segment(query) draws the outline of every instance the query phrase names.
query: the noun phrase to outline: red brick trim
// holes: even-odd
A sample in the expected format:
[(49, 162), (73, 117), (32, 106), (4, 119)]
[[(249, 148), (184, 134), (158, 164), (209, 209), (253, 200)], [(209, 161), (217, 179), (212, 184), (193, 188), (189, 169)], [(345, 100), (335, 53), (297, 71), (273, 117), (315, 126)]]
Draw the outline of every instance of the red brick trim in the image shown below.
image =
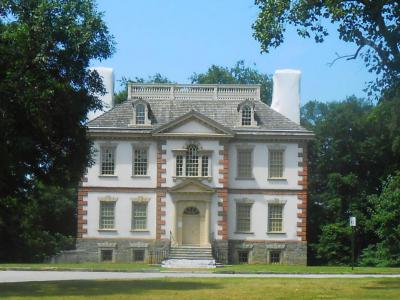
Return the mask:
[(163, 141), (158, 143), (157, 148), (157, 181), (156, 204), (156, 239), (159, 240), (166, 236), (165, 228), (166, 220), (165, 221), (166, 211), (165, 213), (166, 205), (166, 191), (161, 191), (162, 186), (167, 182), (165, 177), (166, 173), (165, 163), (166, 165), (166, 150), (162, 148), (167, 144)]
[(287, 189), (283, 190), (281, 189), (277, 190), (269, 189), (228, 189), (229, 194), (254, 194), (273, 195), (297, 195), (299, 191), (303, 191), (302, 190), (294, 189)]
[(249, 240), (233, 239), (229, 239), (229, 241), (246, 243), (247, 244), (251, 244), (258, 243), (262, 244), (275, 243), (286, 244), (305, 243), (305, 242), (297, 240)]
[(297, 236), (301, 241), (306, 242), (307, 240), (307, 219), (308, 185), (308, 157), (307, 144), (308, 143), (304, 142), (299, 144), (299, 151), (298, 155), (299, 159), (299, 169), (298, 174), (299, 178), (298, 183), (302, 188), (302, 190), (297, 192), (298, 202), (297, 206), (298, 210), (297, 216), (299, 220), (297, 223)]
[(228, 144), (219, 143), (222, 148), (219, 152), (220, 159), (219, 160), (220, 167), (219, 171), (220, 177), (218, 181), (223, 187), (217, 189), (217, 195), (219, 200), (218, 205), (218, 225), (221, 229), (216, 233), (224, 240), (228, 240), (228, 188), (229, 176), (228, 178), (229, 172), (229, 153)]
[(85, 235), (87, 232), (87, 227), (86, 229), (87, 221), (86, 217), (87, 215), (87, 206), (88, 202), (83, 198), (88, 196), (88, 191), (84, 188), (79, 187), (81, 188), (78, 188), (77, 203), (77, 238), (82, 238), (84, 233)]

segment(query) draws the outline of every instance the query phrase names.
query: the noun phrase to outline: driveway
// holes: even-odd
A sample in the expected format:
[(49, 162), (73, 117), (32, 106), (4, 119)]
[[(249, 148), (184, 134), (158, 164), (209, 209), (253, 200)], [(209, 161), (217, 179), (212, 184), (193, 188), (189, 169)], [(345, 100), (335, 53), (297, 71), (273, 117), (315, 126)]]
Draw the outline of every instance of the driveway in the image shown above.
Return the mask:
[(400, 274), (390, 274), (386, 275), (372, 274), (224, 274), (202, 273), (176, 272), (159, 272), (155, 273), (133, 272), (93, 272), (71, 271), (0, 271), (0, 283), (11, 282), (53, 281), (68, 280), (85, 280), (108, 279), (143, 279), (166, 278), (400, 278)]

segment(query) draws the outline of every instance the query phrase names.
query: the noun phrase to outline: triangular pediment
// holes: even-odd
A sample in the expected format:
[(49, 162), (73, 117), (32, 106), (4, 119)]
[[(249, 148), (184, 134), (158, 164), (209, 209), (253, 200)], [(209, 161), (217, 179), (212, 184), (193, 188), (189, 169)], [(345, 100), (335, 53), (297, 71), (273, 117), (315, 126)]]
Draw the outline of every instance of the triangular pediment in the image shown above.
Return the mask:
[(196, 111), (193, 110), (167, 123), (153, 131), (153, 135), (187, 135), (191, 136), (202, 135), (206, 136), (209, 135), (227, 136), (231, 137), (235, 134), (228, 128), (211, 119)]
[(215, 191), (214, 189), (203, 183), (197, 180), (193, 179), (187, 179), (168, 190), (170, 191), (168, 192), (175, 193), (214, 193)]

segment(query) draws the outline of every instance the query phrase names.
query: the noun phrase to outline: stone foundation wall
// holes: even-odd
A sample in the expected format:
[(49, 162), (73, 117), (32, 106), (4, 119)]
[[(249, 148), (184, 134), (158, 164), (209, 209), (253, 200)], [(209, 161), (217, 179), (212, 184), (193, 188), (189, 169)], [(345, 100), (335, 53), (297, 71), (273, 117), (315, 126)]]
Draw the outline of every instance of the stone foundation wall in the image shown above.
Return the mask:
[(229, 240), (229, 263), (234, 264), (239, 264), (239, 252), (248, 252), (248, 263), (252, 264), (261, 263), (266, 264), (271, 263), (270, 258), (271, 251), (280, 253), (280, 264), (297, 265), (307, 265), (307, 244), (304, 242), (267, 242), (269, 241), (258, 242), (234, 240)]

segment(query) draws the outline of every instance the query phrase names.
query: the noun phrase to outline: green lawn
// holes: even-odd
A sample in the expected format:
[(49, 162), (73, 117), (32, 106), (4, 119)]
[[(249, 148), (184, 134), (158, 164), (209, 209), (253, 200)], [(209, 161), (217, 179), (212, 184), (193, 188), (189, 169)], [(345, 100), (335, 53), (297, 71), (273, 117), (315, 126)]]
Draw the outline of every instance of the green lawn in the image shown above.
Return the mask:
[(370, 278), (362, 279), (266, 279), (197, 278), (195, 279), (170, 279), (148, 280), (126, 280), (70, 281), (18, 283), (8, 283), (0, 284), (0, 299), (121, 299), (193, 299), (295, 299), (400, 299), (400, 279), (374, 279)]
[[(351, 267), (336, 266), (297, 266), (275, 265), (265, 265), (261, 264), (257, 265), (247, 265), (243, 264), (214, 269), (198, 269), (192, 270), (183, 269), (183, 271), (198, 271), (224, 273), (323, 273), (346, 274), (350, 273), (359, 274), (400, 274), (400, 268), (386, 268), (364, 267), (356, 267), (352, 272)], [(0, 270), (11, 269), (32, 270), (79, 270), (116, 271), (168, 271), (171, 269), (164, 269), (157, 266), (152, 266), (145, 264), (123, 263), (84, 263), (80, 264), (0, 264)]]

